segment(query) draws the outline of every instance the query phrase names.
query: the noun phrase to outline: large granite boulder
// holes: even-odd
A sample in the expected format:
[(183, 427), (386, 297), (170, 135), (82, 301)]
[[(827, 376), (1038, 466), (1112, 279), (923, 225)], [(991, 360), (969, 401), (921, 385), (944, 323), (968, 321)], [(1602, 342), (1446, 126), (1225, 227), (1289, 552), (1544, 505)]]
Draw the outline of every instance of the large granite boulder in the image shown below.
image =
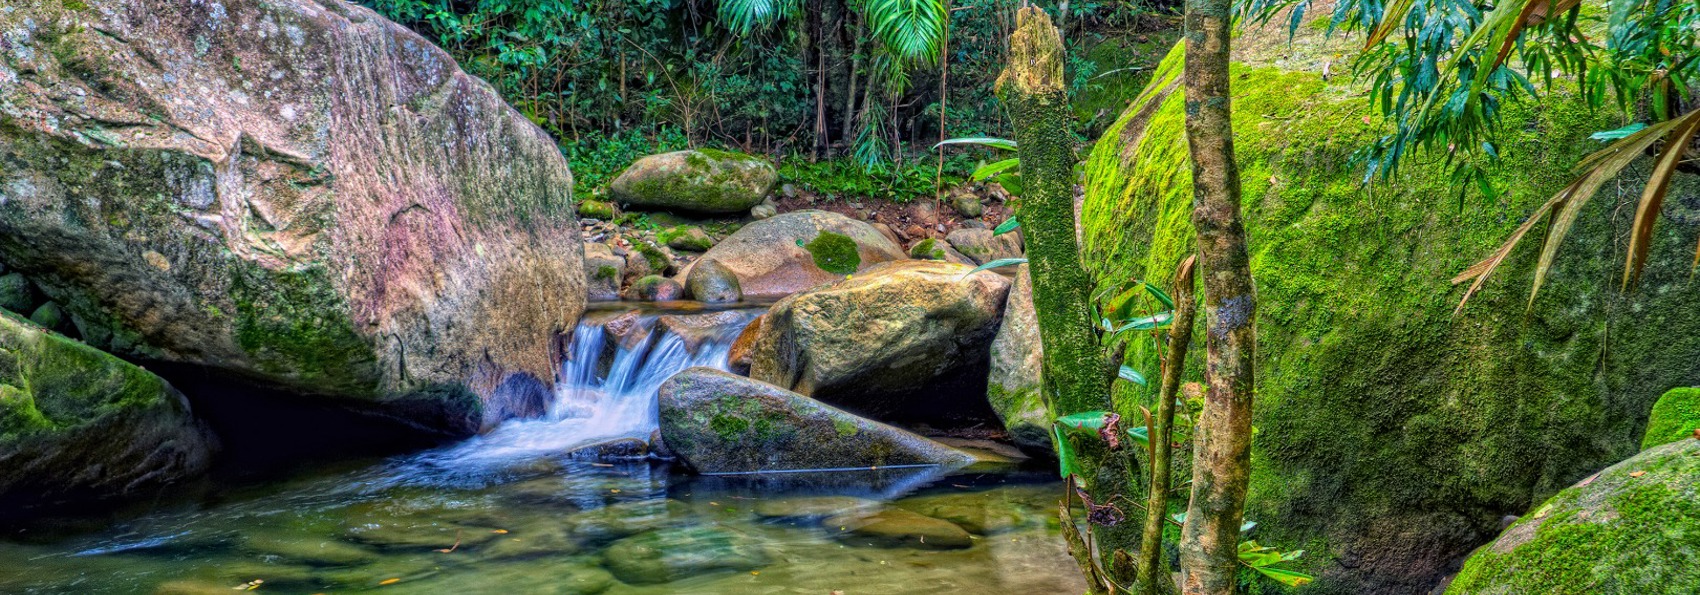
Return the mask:
[(935, 422), (952, 416), (984, 413), (989, 344), (998, 330), (1011, 281), (989, 270), (971, 273), (972, 267), (939, 261), (908, 260), (877, 265), (849, 278), (782, 299), (770, 308), (752, 351), (751, 378), (832, 403), (858, 413), (888, 419)]
[[(817, 264), (817, 256), (806, 247), (825, 231), (844, 236), (855, 242), (858, 270), (883, 262), (907, 259), (903, 249), (869, 224), (831, 212), (807, 210), (786, 213), (746, 225), (708, 250), (698, 262), (715, 260), (738, 277), (744, 298), (779, 298), (819, 284), (844, 278), (844, 273), (829, 272)], [(839, 255), (821, 255), (829, 259)], [(681, 276), (688, 277), (690, 267)]]
[(1445, 592), (1449, 595), (1521, 595), (1534, 593), (1560, 595), (1688, 595), (1700, 588), (1700, 441), (1691, 438), (1655, 447), (1585, 479), (1552, 497), (1504, 531), (1496, 540), (1474, 552)]
[(643, 157), (636, 161), (609, 184), (609, 195), (614, 201), (636, 208), (718, 214), (742, 213), (761, 203), (777, 180), (777, 173), (771, 164), (757, 157), (728, 151), (702, 149), (679, 151)]
[(1024, 264), (1019, 267), (1016, 280), (1009, 292), (1000, 326), (989, 347), (990, 365), (987, 389), (987, 400), (1015, 443), (1026, 449), (1048, 449), (1053, 447), (1049, 431), (1051, 419), (1041, 395), (1042, 348), (1032, 295), (1032, 284), (1028, 266)]
[(864, 419), (778, 387), (701, 366), (678, 373), (661, 385), (659, 401), (660, 433), (668, 448), (699, 473), (744, 473), (905, 465), (964, 465), (973, 461), (970, 456), (907, 431)]
[(0, 212), (0, 259), (25, 274), (68, 312), (89, 343), (127, 358), (190, 364), (265, 386), (380, 412), (430, 432), (465, 436), (480, 426), (480, 400), (518, 377), (533, 385), (553, 380), (558, 359), (552, 347), (582, 311), (585, 277), (567, 165), (553, 141), (443, 52), (412, 32), (352, 3), (305, 0), (85, 0), (16, 0), (0, 12)]
[(2, 517), (22, 506), (95, 498), (120, 497), (194, 476), (206, 468), (215, 445), (209, 433), (193, 419), (186, 399), (159, 376), (83, 344), (44, 330), (11, 314), (0, 313), (0, 505)]
[[(1246, 517), (1258, 521), (1259, 543), (1303, 545), (1302, 568), (1319, 577), (1305, 592), (1425, 595), (1474, 549), (1500, 533), (1502, 517), (1524, 513), (1566, 486), (1638, 452), (1649, 411), (1662, 392), (1700, 379), (1700, 295), (1689, 284), (1698, 227), (1662, 225), (1650, 247), (1647, 269), (1635, 291), (1620, 291), (1624, 244), (1617, 205), (1639, 200), (1642, 166), (1604, 189), (1581, 210), (1536, 301), (1528, 301), (1539, 239), (1526, 238), (1460, 314), (1453, 313), (1466, 288), (1449, 280), (1493, 251), (1539, 207), (1574, 180), (1574, 165), (1601, 145), (1588, 135), (1621, 126), (1618, 115), (1589, 109), (1564, 92), (1505, 107), (1497, 161), (1485, 167), (1497, 190), (1496, 199), (1469, 198), (1474, 208), (1456, 209), (1457, 187), (1442, 160), (1412, 159), (1397, 178), (1365, 190), (1362, 167), (1350, 155), (1384, 135), (1387, 124), (1361, 96), (1322, 75), (1328, 56), (1355, 51), (1347, 39), (1325, 48), (1322, 29), (1306, 26), (1292, 44), (1247, 44), (1235, 58), (1233, 125), (1258, 302), (1256, 435)], [(1194, 196), (1184, 136), (1185, 98), (1168, 77), (1158, 77), (1146, 96), (1107, 130), (1087, 161), (1083, 210), (1084, 262), (1106, 283), (1167, 279), (1196, 246), (1190, 215)], [(1695, 217), (1700, 176), (1677, 176), (1665, 208), (1672, 220)], [(1123, 419), (1135, 419), (1150, 393), (1118, 382)], [(1130, 351), (1128, 366), (1155, 371), (1157, 349)], [(1204, 319), (1201, 315), (1192, 362), (1203, 361)], [(1285, 38), (1286, 29), (1246, 34)], [(1181, 49), (1167, 59), (1178, 73)]]

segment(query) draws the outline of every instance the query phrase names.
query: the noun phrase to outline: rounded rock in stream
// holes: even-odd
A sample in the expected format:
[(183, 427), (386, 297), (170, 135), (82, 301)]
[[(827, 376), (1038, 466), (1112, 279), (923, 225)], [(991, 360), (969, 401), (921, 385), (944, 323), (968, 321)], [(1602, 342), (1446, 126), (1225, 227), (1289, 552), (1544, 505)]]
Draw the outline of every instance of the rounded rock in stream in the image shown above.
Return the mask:
[(969, 455), (899, 428), (861, 418), (781, 388), (710, 368), (698, 367), (679, 372), (661, 386), (659, 400), (660, 431), (671, 451), (698, 473), (746, 473), (797, 470), (881, 467), (903, 465), (964, 465), (974, 461)]
[(656, 275), (650, 275), (637, 280), (627, 290), (627, 298), (642, 301), (674, 301), (684, 298), (684, 289), (677, 281)]
[(620, 540), (609, 546), (603, 555), (604, 565), (621, 581), (635, 585), (664, 583), (715, 572), (756, 570), (771, 563), (769, 554), (759, 541), (748, 535), (727, 529), (696, 526), (653, 531)]
[(705, 258), (693, 265), (687, 275), (685, 285), (688, 292), (695, 300), (708, 303), (730, 303), (740, 301), (742, 297), (741, 283), (734, 272), (716, 260)]
[(872, 513), (854, 512), (830, 518), (825, 521), (827, 528), (837, 530), (841, 539), (853, 544), (885, 547), (916, 547), (938, 549), (968, 548), (972, 546), (972, 537), (965, 529), (953, 523), (899, 508), (889, 508)]

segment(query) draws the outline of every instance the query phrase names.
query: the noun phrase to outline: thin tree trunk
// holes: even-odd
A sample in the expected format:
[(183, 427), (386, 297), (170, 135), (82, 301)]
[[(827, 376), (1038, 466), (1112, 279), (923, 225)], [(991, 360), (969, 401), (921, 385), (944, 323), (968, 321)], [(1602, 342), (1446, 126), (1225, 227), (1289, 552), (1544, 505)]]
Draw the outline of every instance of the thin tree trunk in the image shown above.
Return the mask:
[(853, 145), (854, 141), (856, 115), (855, 106), (857, 87), (857, 79), (862, 63), (863, 29), (863, 20), (847, 9), (847, 18), (856, 18), (850, 65), (848, 87), (843, 114), (842, 133), (842, 138), (847, 145)]
[(1190, 345), (1196, 310), (1195, 287), (1195, 257), (1189, 257), (1181, 264), (1171, 291), (1176, 305), (1173, 315), (1164, 359), (1154, 428), (1147, 427), (1150, 446), (1151, 474), (1137, 573), (1142, 595), (1156, 595), (1175, 591), (1162, 555), (1162, 536), (1167, 514), (1168, 495), (1171, 485), (1173, 426), (1176, 399), (1187, 353)]
[(1203, 281), (1207, 327), (1206, 402), (1195, 431), (1194, 484), (1181, 542), (1182, 592), (1187, 595), (1231, 595), (1236, 588), (1237, 550), (1249, 476), (1253, 400), (1256, 308), (1244, 228), (1240, 216), (1240, 179), (1234, 155), (1230, 114), (1230, 0), (1188, 0), (1184, 26), (1185, 54), (1186, 131), (1189, 143), (1195, 196), (1193, 217)]
[[(997, 81), (997, 91), (1012, 116), (1024, 193), (1015, 213), (1022, 226), (1033, 283), (1033, 295), (1042, 346), (1042, 395), (1049, 410), (1059, 415), (1110, 409), (1110, 375), (1095, 334), (1090, 302), (1091, 283), (1081, 263), (1074, 221), (1072, 113), (1068, 104), (1063, 75), (1064, 52), (1057, 31), (1048, 16), (1037, 7), (1025, 7), (1017, 15), (1017, 29), (1011, 34), (1008, 66)], [(1101, 439), (1071, 439), (1088, 492), (1099, 504), (1110, 504), (1113, 496), (1128, 488), (1125, 458), (1108, 450)], [(1096, 533), (1100, 555), (1107, 560), (1117, 548), (1116, 535), (1107, 529)], [(1131, 530), (1134, 523), (1124, 523), (1129, 543), (1138, 535)]]
[(945, 16), (943, 25), (944, 31), (941, 42), (940, 57), (940, 81), (939, 85), (940, 97), (939, 130), (938, 161), (935, 179), (935, 200), (934, 209), (936, 213), (939, 209), (939, 203), (942, 197), (942, 175), (945, 160), (943, 143), (946, 139), (946, 122), (948, 91), (948, 77), (951, 5), (949, 0), (943, 0), (943, 11)]

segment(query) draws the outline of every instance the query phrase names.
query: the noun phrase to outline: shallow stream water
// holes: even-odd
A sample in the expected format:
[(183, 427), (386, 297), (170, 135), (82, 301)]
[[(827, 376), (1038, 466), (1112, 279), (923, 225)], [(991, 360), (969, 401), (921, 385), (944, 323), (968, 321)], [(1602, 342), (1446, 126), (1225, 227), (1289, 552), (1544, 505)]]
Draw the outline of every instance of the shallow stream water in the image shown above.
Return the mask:
[[(1077, 593), (1085, 589), (1060, 543), (1053, 514), (1061, 485), (1045, 472), (915, 469), (722, 477), (690, 476), (660, 461), (601, 457), (574, 449), (619, 438), (647, 438), (655, 426), (654, 391), (667, 376), (690, 365), (726, 366), (726, 347), (751, 316), (741, 312), (697, 333), (676, 334), (648, 313), (637, 322), (653, 330), (617, 340), (590, 323), (578, 329), (556, 399), (542, 419), (506, 423), (492, 433), (432, 451), (223, 487), (155, 503), (114, 519), (89, 519), (11, 531), (0, 537), (0, 593), (229, 593), (244, 590), (279, 593), (813, 593)], [(883, 519), (866, 531), (868, 517)]]

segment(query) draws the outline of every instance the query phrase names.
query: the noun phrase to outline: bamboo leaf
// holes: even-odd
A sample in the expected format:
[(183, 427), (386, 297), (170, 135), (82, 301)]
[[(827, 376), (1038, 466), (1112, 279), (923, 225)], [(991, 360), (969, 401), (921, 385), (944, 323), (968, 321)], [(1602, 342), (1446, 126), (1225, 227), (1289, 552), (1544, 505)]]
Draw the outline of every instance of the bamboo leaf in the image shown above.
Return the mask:
[(1596, 132), (1590, 135), (1590, 139), (1603, 141), (1610, 140), (1618, 140), (1626, 137), (1647, 127), (1647, 123), (1637, 122), (1620, 128), (1606, 131)]
[(1154, 285), (1145, 282), (1144, 287), (1149, 293), (1166, 307), (1171, 309), (1175, 308), (1175, 301), (1166, 292)]
[(972, 144), (981, 145), (1004, 150), (1016, 150), (1017, 146), (1015, 141), (1007, 139), (992, 137), (962, 137), (944, 140), (934, 145), (933, 149), (948, 145), (967, 144)]
[(1371, 48), (1385, 40), (1397, 27), (1401, 25), (1414, 5), (1414, 0), (1395, 0), (1386, 7), (1379, 24), (1367, 35), (1365, 48)]
[(1137, 371), (1130, 367), (1126, 366), (1121, 366), (1118, 372), (1118, 377), (1124, 380), (1143, 386), (1147, 386), (1147, 381), (1145, 377)]
[(1292, 587), (1301, 587), (1314, 581), (1315, 577), (1307, 574), (1295, 571), (1284, 569), (1265, 566), (1253, 567), (1258, 572), (1285, 585)]
[(1120, 332), (1130, 330), (1145, 330), (1163, 328), (1167, 326), (1172, 322), (1173, 316), (1173, 311), (1166, 311), (1130, 321), (1115, 329), (1114, 332)]
[(978, 266), (963, 276), (965, 277), (984, 270), (1024, 264), (1029, 261), (1025, 258), (1008, 258), (1004, 259), (999, 259), (987, 262)]
[(1094, 431), (1103, 428), (1109, 417), (1110, 413), (1103, 411), (1087, 411), (1068, 415), (1057, 418), (1055, 425), (1069, 429)]
[[(1685, 122), (1677, 127), (1666, 144), (1646, 185), (1632, 225), (1630, 239), (1622, 285), (1626, 289), (1641, 273), (1650, 247), (1653, 231), (1676, 168), (1683, 158), (1690, 143), (1700, 129), (1700, 107), (1677, 120)], [(1696, 258), (1700, 261), (1700, 251)]]
[(1019, 221), (1013, 216), (1012, 216), (1000, 224), (994, 229), (994, 236), (1004, 234), (1019, 228)]
[(984, 165), (976, 169), (970, 176), (974, 181), (981, 181), (999, 174), (1011, 168), (1019, 166), (1019, 158), (1009, 158)]

